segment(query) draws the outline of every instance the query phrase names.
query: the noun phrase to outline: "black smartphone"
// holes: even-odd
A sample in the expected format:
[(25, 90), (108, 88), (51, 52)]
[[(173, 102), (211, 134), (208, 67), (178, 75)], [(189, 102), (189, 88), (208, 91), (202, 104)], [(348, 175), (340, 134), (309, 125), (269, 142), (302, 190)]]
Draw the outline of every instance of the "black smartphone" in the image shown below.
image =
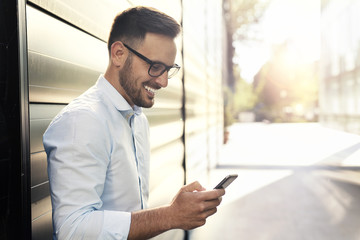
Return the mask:
[(238, 176), (238, 174), (232, 174), (227, 176), (218, 184), (217, 185), (214, 189), (224, 189), (232, 183)]

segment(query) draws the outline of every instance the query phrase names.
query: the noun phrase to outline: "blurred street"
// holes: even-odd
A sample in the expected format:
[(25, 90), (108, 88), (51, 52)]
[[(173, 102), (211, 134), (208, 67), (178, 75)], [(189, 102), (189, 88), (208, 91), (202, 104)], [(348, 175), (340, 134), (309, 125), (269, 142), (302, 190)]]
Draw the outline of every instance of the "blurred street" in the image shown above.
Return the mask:
[(214, 186), (226, 175), (233, 173), (239, 174), (238, 179), (228, 187), (222, 203), (215, 215), (209, 218), (205, 226), (190, 232), (190, 240), (238, 240), (359, 240), (360, 236), (359, 220), (360, 216), (360, 136), (326, 128), (316, 123), (304, 124), (277, 124), (247, 123), (245, 124), (235, 124), (230, 127), (230, 135), (229, 142), (223, 147), (220, 161), (217, 168), (211, 170), (207, 188)]

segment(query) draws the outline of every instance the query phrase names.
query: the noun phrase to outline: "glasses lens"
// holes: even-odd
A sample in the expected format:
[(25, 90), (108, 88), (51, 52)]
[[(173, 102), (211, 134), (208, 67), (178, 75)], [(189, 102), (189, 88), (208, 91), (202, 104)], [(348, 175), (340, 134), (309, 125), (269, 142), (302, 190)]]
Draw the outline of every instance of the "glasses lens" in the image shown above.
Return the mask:
[[(160, 63), (153, 63), (150, 67), (149, 71), (149, 75), (153, 77), (158, 77), (162, 75), (167, 69), (167, 68), (164, 64)], [(177, 65), (173, 67), (171, 67), (168, 71), (168, 78), (169, 78), (173, 77), (179, 70), (181, 68)]]
[(149, 72), (150, 76), (157, 77), (161, 75), (162, 75), (166, 68), (166, 66), (160, 63), (155, 63), (153, 64), (152, 64), (149, 70)]
[(176, 75), (178, 72), (180, 68), (181, 67), (175, 66), (177, 67), (173, 67), (169, 69), (168, 74), (168, 78), (170, 78)]

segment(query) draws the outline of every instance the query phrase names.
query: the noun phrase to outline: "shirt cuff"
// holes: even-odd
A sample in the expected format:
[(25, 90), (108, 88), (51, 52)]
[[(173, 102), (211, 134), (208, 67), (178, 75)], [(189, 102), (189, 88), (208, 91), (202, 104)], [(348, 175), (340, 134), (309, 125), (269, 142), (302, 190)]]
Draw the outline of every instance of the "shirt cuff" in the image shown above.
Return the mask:
[(131, 214), (130, 212), (108, 211), (104, 211), (103, 231), (102, 235), (103, 239), (122, 239), (126, 240), (128, 237), (129, 232), (130, 228), (131, 218)]

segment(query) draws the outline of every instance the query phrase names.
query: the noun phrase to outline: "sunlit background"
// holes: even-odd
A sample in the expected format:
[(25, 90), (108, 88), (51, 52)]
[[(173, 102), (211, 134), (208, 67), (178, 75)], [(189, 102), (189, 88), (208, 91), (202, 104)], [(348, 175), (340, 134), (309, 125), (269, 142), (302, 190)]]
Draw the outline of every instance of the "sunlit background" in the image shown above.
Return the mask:
[[(242, 121), (251, 120), (257, 121), (284, 122), (317, 121), (318, 107), (318, 96), (319, 72), (321, 24), (320, 19), (320, 1), (275, 0), (271, 1), (261, 0), (257, 1), (230, 1), (233, 8), (231, 21), (235, 22), (233, 30), (235, 52), (234, 57), (234, 84), (230, 85), (233, 101), (229, 111), (233, 113), (229, 118), (234, 117)], [(247, 21), (243, 21), (246, 17)]]
[(357, 96), (360, 94), (358, 78), (360, 29), (356, 26), (359, 21), (358, 11), (359, 5), (358, 1), (276, 0), (269, 1), (263, 0), (255, 1), (224, 1), (232, 5), (232, 25), (234, 53), (233, 59), (234, 65), (234, 80), (228, 82), (229, 92), (225, 92), (233, 101), (229, 101), (228, 110), (230, 124), (234, 119), (242, 121), (250, 120), (272, 122), (304, 122), (319, 121), (325, 125), (355, 133), (360, 133), (360, 126), (356, 120), (360, 109), (360, 104)]
[(289, 65), (300, 63), (312, 63), (319, 60), (320, 56), (320, 0), (279, 0), (267, 1), (263, 0), (264, 4), (268, 4), (263, 11), (263, 15), (258, 23), (252, 26), (246, 33), (251, 41), (236, 41), (235, 44), (237, 56), (234, 61), (241, 66), (241, 75), (247, 82), (252, 82), (254, 77), (264, 63), (265, 64), (275, 53), (274, 48), (279, 45), (286, 45), (285, 59)]
[(222, 176), (230, 172), (239, 173), (239, 179), (227, 189), (224, 205), (217, 217), (211, 218), (205, 227), (195, 230), (192, 235), (194, 239), (264, 239), (268, 240), (281, 239), (351, 239), (355, 240), (360, 239), (360, 231), (354, 222), (360, 215), (359, 201), (360, 193), (360, 118), (360, 31), (358, 27), (360, 6), (360, 1), (310, 0), (233, 1), (229, 0), (224, 5), (233, 15), (229, 17), (233, 40), (233, 78), (229, 78), (224, 92), (225, 100), (225, 128), (229, 134), (224, 144), (222, 157), (216, 169), (211, 172), (211, 183), (215, 184)]

